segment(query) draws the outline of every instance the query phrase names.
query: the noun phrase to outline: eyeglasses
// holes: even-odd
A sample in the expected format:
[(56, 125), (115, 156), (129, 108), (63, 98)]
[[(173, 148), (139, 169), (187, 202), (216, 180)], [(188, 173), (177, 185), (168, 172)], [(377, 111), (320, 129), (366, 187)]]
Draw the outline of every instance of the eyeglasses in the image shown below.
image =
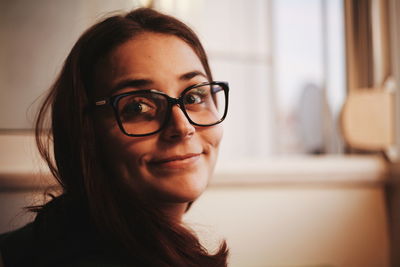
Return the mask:
[(173, 98), (162, 92), (155, 90), (143, 90), (133, 91), (109, 97), (95, 102), (95, 106), (100, 106), (110, 104), (114, 111), (116, 120), (122, 132), (127, 135), (135, 137), (152, 135), (161, 131), (167, 124), (170, 119), (173, 105), (178, 105), (188, 120), (193, 125), (205, 127), (212, 126), (221, 123), (226, 117), (228, 106), (228, 97), (229, 87), (227, 82), (222, 82), (212, 81), (191, 86), (185, 89), (178, 98)]

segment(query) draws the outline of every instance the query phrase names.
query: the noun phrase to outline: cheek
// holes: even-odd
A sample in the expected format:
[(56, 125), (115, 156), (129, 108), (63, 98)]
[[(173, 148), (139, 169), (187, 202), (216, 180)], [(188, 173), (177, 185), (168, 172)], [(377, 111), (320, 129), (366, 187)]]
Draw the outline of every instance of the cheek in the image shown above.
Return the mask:
[(217, 149), (219, 148), (219, 145), (222, 139), (223, 135), (223, 129), (222, 125), (216, 125), (210, 129), (210, 134), (209, 132), (208, 137), (210, 144)]
[(154, 142), (151, 140), (136, 139), (128, 136), (114, 135), (109, 136), (103, 136), (103, 143), (107, 149), (108, 153), (107, 157), (114, 165), (119, 166), (125, 165), (133, 167), (139, 167), (144, 157), (152, 151), (151, 147), (153, 147)]
[(204, 169), (208, 178), (207, 181), (209, 182), (213, 175), (218, 156), (219, 148), (220, 143), (223, 135), (223, 130), (222, 126), (218, 125), (206, 130), (203, 137), (203, 142), (205, 142), (206, 161), (206, 165)]
[(122, 170), (125, 174), (127, 165), (136, 167), (137, 169), (140, 164), (140, 160), (145, 154), (149, 152), (150, 148), (154, 142), (151, 137), (147, 138), (132, 138), (122, 133), (114, 119), (109, 119), (105, 119), (99, 120), (95, 122), (95, 129), (98, 134), (99, 144), (98, 144), (105, 159), (105, 163), (110, 168), (120, 173)]
[(154, 147), (154, 140), (149, 140), (137, 139), (126, 136), (121, 137), (119, 136), (105, 136), (103, 138), (107, 151), (105, 155), (106, 162), (104, 162), (113, 178), (115, 183), (127, 189), (131, 192), (134, 192), (138, 194), (143, 191), (148, 187), (148, 179), (150, 176), (144, 163), (144, 159), (148, 154), (152, 152), (152, 147)]
[(220, 143), (223, 135), (223, 128), (220, 124), (210, 128), (206, 128), (202, 130), (200, 130), (200, 134), (205, 150), (206, 153), (209, 154), (210, 160), (212, 165), (214, 165), (216, 160), (219, 148)]

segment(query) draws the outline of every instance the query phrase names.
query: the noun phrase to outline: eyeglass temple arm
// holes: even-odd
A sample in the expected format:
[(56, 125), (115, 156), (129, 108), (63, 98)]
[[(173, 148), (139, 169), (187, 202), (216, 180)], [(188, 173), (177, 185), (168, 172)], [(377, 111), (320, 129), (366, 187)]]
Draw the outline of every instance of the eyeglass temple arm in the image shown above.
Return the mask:
[(104, 99), (102, 100), (96, 101), (95, 104), (97, 106), (99, 106), (107, 104), (108, 101)]

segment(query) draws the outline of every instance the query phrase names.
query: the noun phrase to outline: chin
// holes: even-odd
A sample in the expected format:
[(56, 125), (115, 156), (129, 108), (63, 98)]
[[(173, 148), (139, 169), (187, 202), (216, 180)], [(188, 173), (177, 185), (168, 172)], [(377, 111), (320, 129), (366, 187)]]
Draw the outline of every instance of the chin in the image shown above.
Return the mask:
[(208, 172), (205, 172), (203, 168), (202, 170), (190, 173), (191, 174), (175, 175), (173, 178), (164, 180), (163, 183), (158, 184), (160, 196), (166, 201), (171, 202), (181, 203), (186, 202), (190, 202), (196, 200), (206, 189), (208, 185), (210, 176), (209, 178)]
[(205, 191), (206, 187), (206, 185), (204, 186), (188, 188), (185, 188), (178, 191), (176, 189), (172, 191), (165, 192), (165, 191), (160, 194), (162, 199), (161, 200), (166, 202), (175, 203), (185, 203), (194, 201), (201, 196), (201, 194)]

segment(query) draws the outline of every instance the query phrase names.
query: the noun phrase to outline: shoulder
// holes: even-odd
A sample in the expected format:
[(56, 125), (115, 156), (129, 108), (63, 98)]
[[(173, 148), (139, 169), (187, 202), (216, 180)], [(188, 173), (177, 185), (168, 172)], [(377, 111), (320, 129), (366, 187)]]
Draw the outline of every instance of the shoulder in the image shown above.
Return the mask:
[(34, 224), (30, 223), (23, 227), (16, 230), (0, 234), (0, 247), (1, 249), (5, 243), (10, 244), (24, 242), (29, 240), (32, 239), (33, 235), (33, 225)]
[(0, 267), (4, 267), (4, 264), (3, 259), (1, 254), (1, 250), (0, 253)]
[(107, 267), (118, 266), (129, 266), (121, 261), (122, 258), (111, 253), (109, 248), (99, 237), (87, 215), (87, 211), (76, 205), (64, 204), (61, 199), (53, 201), (44, 207), (36, 217), (35, 221), (21, 228), (11, 232), (0, 234), (0, 254), (3, 259), (3, 263), (4, 267), (35, 266), (67, 266), (71, 267), (88, 266), (103, 266)]
[(120, 261), (116, 259), (113, 259), (109, 258), (99, 255), (95, 255), (95, 256), (83, 258), (76, 260), (74, 260), (62, 266), (65, 267), (116, 267), (125, 267), (130, 266), (128, 267), (133, 267), (136, 265), (132, 265), (125, 262)]
[[(0, 253), (4, 266), (12, 265), (15, 266), (22, 266), (33, 258), (33, 249), (35, 245), (34, 242), (33, 224), (31, 223), (17, 230), (1, 234), (0, 235)], [(22, 254), (25, 257), (21, 257)]]

